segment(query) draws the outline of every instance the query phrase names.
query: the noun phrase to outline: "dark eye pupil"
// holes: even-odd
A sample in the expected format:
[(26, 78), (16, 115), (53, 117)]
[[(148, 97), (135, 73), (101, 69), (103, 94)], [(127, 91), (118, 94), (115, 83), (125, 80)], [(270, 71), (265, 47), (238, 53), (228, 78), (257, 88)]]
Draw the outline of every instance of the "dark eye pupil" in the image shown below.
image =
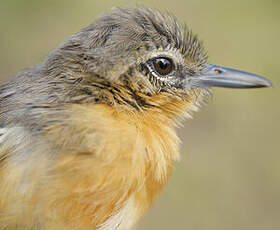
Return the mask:
[(165, 59), (161, 59), (159, 62), (159, 64), (160, 68), (164, 70), (168, 68), (168, 66), (170, 63)]
[(157, 58), (153, 60), (153, 64), (156, 71), (161, 75), (166, 75), (170, 73), (173, 69), (173, 65), (172, 61), (166, 58)]

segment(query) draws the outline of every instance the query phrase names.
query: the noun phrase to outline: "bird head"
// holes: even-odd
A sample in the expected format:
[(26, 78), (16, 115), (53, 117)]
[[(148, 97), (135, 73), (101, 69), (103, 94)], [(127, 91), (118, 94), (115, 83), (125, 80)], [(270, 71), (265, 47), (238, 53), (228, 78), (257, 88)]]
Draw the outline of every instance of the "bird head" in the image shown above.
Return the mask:
[(169, 107), (166, 104), (183, 108), (187, 104), (194, 108), (202, 102), (209, 93), (209, 87), (251, 88), (272, 86), (268, 80), (259, 76), (249, 73), (219, 66), (208, 63), (207, 55), (199, 39), (185, 26), (180, 26), (175, 18), (171, 15), (144, 7), (133, 7), (131, 8), (116, 8), (110, 13), (100, 16), (95, 22), (71, 37), (63, 44), (50, 54), (47, 63), (48, 75), (64, 76), (69, 75), (81, 79), (78, 81), (79, 86), (74, 88), (76, 93), (70, 98), (84, 98), (80, 95), (85, 92), (89, 101), (89, 95), (97, 102), (130, 107), (142, 111), (157, 108)]

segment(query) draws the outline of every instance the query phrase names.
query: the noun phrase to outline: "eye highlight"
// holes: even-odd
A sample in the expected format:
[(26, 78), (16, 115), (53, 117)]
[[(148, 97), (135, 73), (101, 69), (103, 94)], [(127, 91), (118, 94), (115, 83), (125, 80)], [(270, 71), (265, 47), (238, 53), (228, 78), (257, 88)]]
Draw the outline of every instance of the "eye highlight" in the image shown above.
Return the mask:
[(171, 59), (163, 57), (158, 57), (160, 58), (156, 58), (152, 60), (152, 63), (157, 73), (163, 76), (167, 75), (174, 69), (174, 65)]

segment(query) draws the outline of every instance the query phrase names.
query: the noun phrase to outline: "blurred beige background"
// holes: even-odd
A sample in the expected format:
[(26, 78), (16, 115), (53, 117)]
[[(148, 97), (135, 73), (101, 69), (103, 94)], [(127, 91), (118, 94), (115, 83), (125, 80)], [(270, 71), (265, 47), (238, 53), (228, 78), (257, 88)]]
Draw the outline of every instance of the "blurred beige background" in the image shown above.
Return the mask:
[(181, 151), (183, 160), (177, 164), (171, 181), (150, 212), (141, 223), (138, 229), (148, 229), (233, 230), (272, 230), (280, 229), (280, 93), (279, 89), (280, 79), (280, 45), (280, 0), (230, 0), (176, 0), (119, 1), (71, 0), (0, 0), (0, 81), (13, 76), (21, 69), (42, 61), (45, 55), (63, 41), (65, 37), (74, 33), (92, 22), (97, 15), (115, 6), (141, 4), (169, 11), (176, 15), (181, 22), (186, 22), (203, 41), (209, 53), (210, 62), (258, 73), (271, 79), (275, 85), (273, 89), (238, 90), (214, 89), (214, 100), (195, 115), (193, 120), (186, 121), (184, 128), (179, 130), (182, 141)]

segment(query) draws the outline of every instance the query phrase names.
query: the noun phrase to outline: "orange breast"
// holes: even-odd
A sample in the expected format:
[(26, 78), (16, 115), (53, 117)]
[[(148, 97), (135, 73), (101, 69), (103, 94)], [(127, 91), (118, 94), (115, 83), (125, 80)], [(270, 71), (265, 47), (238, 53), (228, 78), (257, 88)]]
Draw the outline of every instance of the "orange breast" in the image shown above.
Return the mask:
[[(170, 122), (158, 116), (160, 114), (144, 113), (139, 114), (124, 112), (105, 105), (96, 105), (92, 107), (75, 105), (71, 117), (75, 132), (67, 131), (75, 140), (79, 139), (77, 135), (81, 137), (79, 145), (73, 146), (74, 152), (65, 154), (58, 160), (54, 170), (54, 177), (46, 196), (51, 198), (46, 207), (52, 206), (57, 211), (56, 215), (71, 224), (76, 220), (80, 228), (103, 226), (119, 224), (133, 218), (136, 222), (148, 209), (169, 178), (174, 160), (178, 159), (178, 140), (173, 126)], [(62, 133), (58, 132), (59, 128), (50, 129), (52, 138), (61, 140)], [(134, 217), (125, 218), (132, 213)], [(126, 214), (126, 209), (130, 210), (130, 214)], [(61, 132), (65, 133), (64, 127)], [(60, 210), (65, 210), (62, 214)], [(120, 215), (117, 213), (125, 213)], [(69, 136), (64, 138), (69, 139)]]
[[(42, 229), (58, 229), (63, 230), (78, 229), (82, 230), (95, 229), (103, 230), (116, 229), (129, 229), (144, 215), (167, 182), (172, 170), (173, 161), (179, 158), (178, 147), (179, 141), (174, 129), (174, 120), (159, 111), (139, 112), (123, 110), (104, 105), (71, 105), (68, 111), (70, 117), (65, 120), (63, 124), (57, 124), (46, 128), (45, 142), (52, 144), (43, 151), (52, 151), (47, 154), (43, 152), (29, 154), (30, 158), (25, 160), (29, 163), (23, 166), (22, 170), (25, 174), (19, 174), (17, 182), (22, 183), (20, 177), (25, 176), (25, 180), (32, 183), (24, 184), (25, 193), (21, 194), (22, 199), (18, 204), (14, 202), (14, 206), (8, 205), (6, 211), (9, 215), (9, 224), (0, 221), (0, 225), (17, 226), (14, 220), (21, 220), (21, 225), (30, 228), (40, 225)], [(12, 197), (19, 197), (19, 188), (11, 187), (7, 193)], [(179, 109), (173, 105), (168, 109), (169, 113), (172, 108)], [(31, 157), (38, 155), (38, 159)], [(19, 204), (21, 209), (16, 209)], [(12, 227), (8, 229), (17, 229)]]

